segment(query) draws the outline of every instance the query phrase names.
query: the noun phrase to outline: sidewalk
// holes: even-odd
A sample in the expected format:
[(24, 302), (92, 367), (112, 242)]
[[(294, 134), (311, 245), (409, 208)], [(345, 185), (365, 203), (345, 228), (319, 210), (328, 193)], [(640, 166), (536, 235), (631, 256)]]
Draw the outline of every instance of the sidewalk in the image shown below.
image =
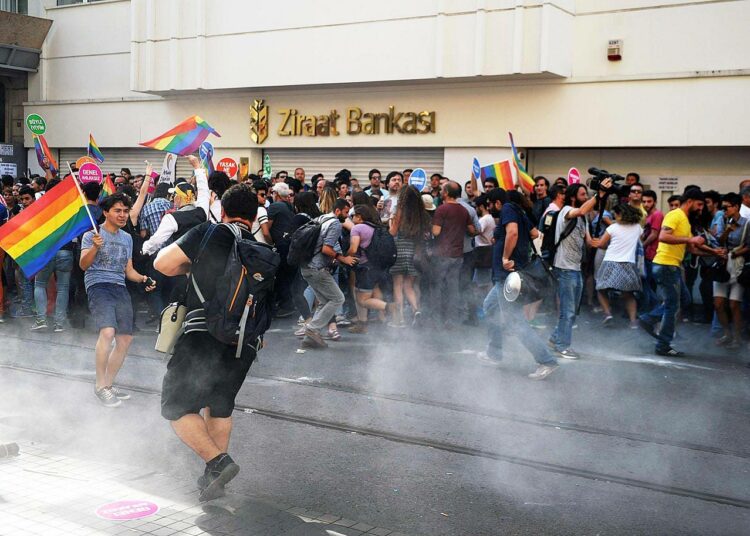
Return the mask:
[[(121, 465), (104, 464), (55, 454), (50, 446), (22, 440), (19, 456), (0, 459), (0, 536), (63, 536), (114, 535), (193, 536), (199, 535), (308, 536), (355, 536), (365, 534), (373, 536), (406, 536), (383, 528), (374, 527), (338, 516), (228, 493), (226, 497), (202, 504), (197, 501), (196, 483), (177, 479), (173, 476)], [(13, 429), (0, 425), (0, 443), (6, 443), (13, 434)]]

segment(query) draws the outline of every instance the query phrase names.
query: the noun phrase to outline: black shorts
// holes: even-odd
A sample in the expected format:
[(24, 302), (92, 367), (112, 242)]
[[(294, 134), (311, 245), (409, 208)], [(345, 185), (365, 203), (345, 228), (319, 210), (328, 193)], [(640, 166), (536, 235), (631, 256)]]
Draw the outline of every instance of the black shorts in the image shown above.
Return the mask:
[(364, 264), (356, 266), (355, 271), (356, 276), (355, 285), (356, 290), (366, 292), (371, 291), (384, 280), (385, 273), (384, 269), (365, 263)]
[(212, 417), (223, 418), (231, 416), (235, 403), (235, 399), (256, 356), (255, 350), (246, 346), (239, 359), (235, 357), (236, 347), (223, 344), (207, 333), (197, 332), (182, 336), (175, 346), (174, 354), (168, 363), (162, 386), (161, 409), (162, 416), (167, 420), (174, 421), (188, 414), (198, 414), (203, 407), (210, 407)]

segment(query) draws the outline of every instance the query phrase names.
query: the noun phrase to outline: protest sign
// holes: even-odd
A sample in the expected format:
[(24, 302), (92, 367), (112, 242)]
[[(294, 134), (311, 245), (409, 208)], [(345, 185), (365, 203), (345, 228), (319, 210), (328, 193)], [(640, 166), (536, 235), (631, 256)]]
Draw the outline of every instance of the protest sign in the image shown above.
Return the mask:
[(96, 163), (93, 158), (92, 158), (88, 156), (83, 156), (76, 161), (76, 168), (79, 169), (86, 163)]
[(226, 173), (230, 179), (235, 177), (237, 173), (238, 169), (237, 162), (231, 158), (222, 158), (216, 165), (217, 170)]
[(424, 169), (420, 168), (415, 168), (412, 172), (409, 178), (409, 184), (415, 187), (418, 191), (422, 191), (426, 185), (427, 179)]
[(568, 184), (570, 185), (575, 184), (579, 184), (580, 182), (580, 173), (578, 169), (574, 167), (572, 167), (568, 172), (568, 178), (567, 176)]
[(36, 114), (29, 114), (26, 119), (27, 126), (32, 133), (36, 135), (41, 135), (45, 134), (46, 130), (46, 124), (44, 120), (40, 115)]
[(269, 154), (265, 154), (264, 158), (263, 169), (263, 176), (262, 178), (266, 179), (266, 178), (270, 179), (271, 177), (272, 171), (270, 155)]
[(78, 173), (78, 177), (79, 181), (83, 184), (94, 182), (101, 184), (103, 179), (103, 175), (102, 171), (99, 166), (94, 163), (90, 162), (86, 162), (79, 168)]
[(167, 153), (164, 160), (161, 171), (160, 176), (159, 182), (170, 184), (174, 184), (176, 176), (176, 156), (171, 153)]

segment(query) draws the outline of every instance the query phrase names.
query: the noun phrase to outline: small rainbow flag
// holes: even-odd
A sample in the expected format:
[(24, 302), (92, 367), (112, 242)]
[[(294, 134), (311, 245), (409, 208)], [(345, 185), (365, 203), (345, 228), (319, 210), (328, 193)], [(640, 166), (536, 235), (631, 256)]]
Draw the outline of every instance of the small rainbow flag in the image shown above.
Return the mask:
[(91, 217), (73, 176), (69, 176), (50, 190), (46, 194), (0, 228), (0, 247), (8, 253), (17, 263), (26, 277), (30, 278), (40, 271), (55, 255), (60, 248), (85, 231), (92, 229)]
[(33, 135), (33, 140), (38, 161), (40, 166), (44, 166), (44, 158), (46, 157), (48, 161), (50, 170), (54, 176), (58, 171), (58, 165), (53, 157), (45, 139), (43, 135)]
[(105, 175), (105, 176), (101, 185), (101, 191), (98, 200), (100, 202), (107, 197), (115, 193), (115, 187), (109, 175)]
[(104, 157), (92, 134), (90, 133), (89, 137), (88, 152), (88, 156), (95, 159), (100, 163), (104, 163)]
[(531, 193), (534, 187), (534, 180), (527, 172), (520, 159), (516, 148), (514, 142), (512, 133), (509, 132), (510, 139), (513, 156), (513, 161), (520, 184), (525, 191)]
[(486, 178), (493, 177), (497, 179), (499, 187), (503, 188), (506, 190), (512, 190), (515, 188), (515, 184), (511, 164), (509, 160), (501, 161), (485, 166), (481, 167), (480, 172), (481, 179), (483, 182)]
[(200, 117), (196, 115), (189, 118), (170, 130), (158, 137), (146, 142), (141, 142), (140, 145), (175, 154), (185, 156), (196, 152), (209, 134), (213, 134), (220, 138), (220, 134), (214, 130), (211, 126)]

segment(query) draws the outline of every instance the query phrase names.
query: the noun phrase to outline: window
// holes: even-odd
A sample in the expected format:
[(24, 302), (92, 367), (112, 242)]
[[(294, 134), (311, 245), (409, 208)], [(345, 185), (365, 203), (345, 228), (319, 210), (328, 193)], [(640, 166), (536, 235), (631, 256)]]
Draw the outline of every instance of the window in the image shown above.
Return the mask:
[(98, 1), (102, 1), (100, 0), (57, 0), (57, 6), (63, 6), (76, 4), (85, 3), (92, 3)]
[(0, 0), (0, 11), (5, 11), (23, 14), (28, 14), (28, 0)]

